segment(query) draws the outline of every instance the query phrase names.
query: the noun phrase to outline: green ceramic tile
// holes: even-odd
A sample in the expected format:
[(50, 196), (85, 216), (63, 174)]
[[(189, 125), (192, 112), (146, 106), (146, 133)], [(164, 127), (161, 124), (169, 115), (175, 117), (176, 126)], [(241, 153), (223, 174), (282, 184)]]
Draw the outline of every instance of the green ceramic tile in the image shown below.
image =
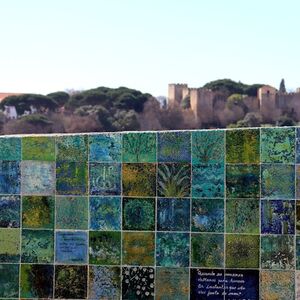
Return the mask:
[(191, 257), (192, 261), (191, 263), (193, 267), (221, 268), (225, 267), (224, 266), (224, 234), (203, 234), (193, 233), (191, 236), (191, 252), (192, 250)]
[(123, 230), (133, 230), (154, 231), (155, 229), (155, 198), (123, 198)]
[(122, 156), (123, 162), (137, 163), (138, 162), (146, 162), (150, 163), (152, 162), (156, 162), (156, 133), (129, 133), (123, 135), (123, 152)]
[(85, 230), (88, 228), (88, 197), (60, 197), (56, 197), (56, 229), (64, 229)]
[(294, 165), (276, 164), (263, 164), (261, 167), (261, 178), (262, 182), (261, 187), (261, 194), (262, 198), (271, 199), (295, 199), (295, 169)]
[(226, 233), (240, 233), (259, 234), (260, 211), (259, 210), (259, 199), (226, 199)]
[(259, 186), (260, 180), (260, 169), (258, 165), (226, 165), (226, 192), (227, 198), (255, 198), (259, 197), (260, 190)]
[(19, 138), (11, 137), (7, 138), (1, 137), (0, 140), (0, 160), (10, 161), (11, 160), (17, 160), (15, 161), (21, 160), (21, 139)]
[(224, 163), (224, 153), (225, 149), (224, 140), (224, 131), (212, 130), (207, 131), (198, 131), (192, 132), (192, 164), (207, 164)]
[(261, 128), (261, 159), (263, 163), (295, 163), (295, 128)]
[(154, 265), (155, 239), (155, 236), (153, 232), (123, 232), (122, 237), (122, 264), (126, 265), (143, 266), (149, 266)]
[(41, 298), (47, 299), (53, 297), (53, 288), (54, 266), (52, 265), (26, 264), (22, 264), (21, 267), (20, 286), (21, 290), (21, 294), (20, 294), (22, 298)]
[(54, 248), (54, 238), (52, 230), (34, 230), (22, 229), (22, 250), (21, 261), (24, 263), (53, 263), (54, 251), (53, 246)]
[(0, 297), (2, 297), (5, 299), (14, 298), (18, 298), (19, 296), (19, 265), (17, 264), (0, 264)]
[(48, 196), (26, 196), (22, 198), (22, 224), (23, 228), (42, 228), (49, 229), (54, 228), (54, 210), (55, 204), (54, 197)]
[(225, 258), (226, 264), (226, 268), (259, 268), (259, 250), (260, 240), (259, 235), (247, 235), (235, 234), (226, 235), (226, 260)]
[(71, 136), (65, 135), (67, 136), (60, 136), (56, 137), (56, 160), (59, 161), (71, 161), (76, 162), (83, 161), (83, 162), (88, 160), (88, 137), (83, 135), (69, 135)]
[(260, 131), (257, 129), (246, 129), (244, 130), (230, 130), (226, 132), (226, 163), (259, 163), (260, 155)]
[(158, 196), (163, 197), (176, 197), (181, 198), (190, 196), (191, 182), (191, 165), (186, 163), (158, 163), (157, 184), (157, 190)]
[(15, 263), (19, 262), (20, 254), (20, 229), (10, 228), (6, 228), (4, 229), (0, 229), (0, 264), (1, 262), (10, 263)]
[(117, 231), (89, 231), (89, 264), (106, 265), (120, 265), (121, 257), (121, 232)]
[(123, 196), (147, 196), (151, 197), (156, 195), (156, 165), (148, 163), (134, 163), (128, 164), (127, 163), (122, 165), (122, 174)]
[(55, 138), (53, 137), (45, 137), (39, 136), (41, 137), (24, 137), (22, 140), (22, 159), (25, 160), (32, 160), (51, 161), (55, 161)]
[(294, 270), (295, 266), (295, 262), (294, 253), (295, 249), (294, 240), (294, 235), (263, 235), (261, 238), (261, 268), (265, 269), (280, 270)]
[(56, 193), (60, 195), (83, 195), (87, 194), (88, 180), (88, 168), (87, 163), (69, 162), (56, 162)]

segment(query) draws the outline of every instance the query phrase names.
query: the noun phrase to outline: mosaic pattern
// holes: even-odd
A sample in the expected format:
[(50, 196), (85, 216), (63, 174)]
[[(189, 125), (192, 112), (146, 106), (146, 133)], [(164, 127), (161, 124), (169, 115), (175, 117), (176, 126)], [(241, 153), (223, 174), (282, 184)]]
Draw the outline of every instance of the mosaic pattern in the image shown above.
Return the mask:
[(300, 292), (300, 128), (261, 128), (191, 131), (104, 133), (95, 134), (23, 136), (0, 137), (0, 299), (153, 299), (166, 300), (203, 299), (214, 300), (299, 299)]

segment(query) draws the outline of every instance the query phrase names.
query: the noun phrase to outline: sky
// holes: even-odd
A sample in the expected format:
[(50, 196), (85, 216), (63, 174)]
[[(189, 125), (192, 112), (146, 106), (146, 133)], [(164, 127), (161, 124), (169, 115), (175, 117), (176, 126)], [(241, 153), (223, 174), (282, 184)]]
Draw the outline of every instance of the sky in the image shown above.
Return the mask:
[(300, 86), (300, 40), (299, 36), (300, 22), (299, 14), (300, 8), (300, 0), (109, 0), (0, 0), (0, 92), (48, 93), (61, 90), (80, 90), (103, 86), (114, 87), (125, 86), (147, 92), (155, 96), (167, 95), (168, 83), (187, 83), (192, 87), (199, 87), (212, 80), (228, 78), (250, 84), (255, 83), (265, 83), (278, 87), (281, 79), (285, 79), (287, 89), (292, 90)]

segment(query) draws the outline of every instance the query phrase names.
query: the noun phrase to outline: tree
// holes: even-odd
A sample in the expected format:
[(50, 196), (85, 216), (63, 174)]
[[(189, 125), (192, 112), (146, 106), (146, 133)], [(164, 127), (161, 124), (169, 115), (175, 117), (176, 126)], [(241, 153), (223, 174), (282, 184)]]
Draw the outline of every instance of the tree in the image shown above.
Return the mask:
[(280, 83), (279, 92), (282, 93), (286, 93), (285, 81), (283, 78)]
[(114, 114), (113, 119), (114, 119), (112, 123), (113, 126), (116, 131), (122, 131), (139, 130), (140, 126), (137, 117), (136, 112), (133, 110), (126, 111), (122, 110), (119, 110)]
[(49, 97), (55, 101), (58, 105), (60, 107), (64, 106), (68, 101), (70, 97), (71, 96), (67, 93), (62, 91), (57, 91), (59, 92), (54, 92), (47, 95)]
[(260, 114), (258, 113), (250, 112), (245, 115), (244, 119), (240, 120), (235, 124), (231, 124), (227, 127), (232, 128), (249, 127), (259, 127), (262, 122), (262, 118)]
[(184, 109), (189, 109), (190, 107), (190, 98), (191, 97), (187, 96), (182, 100), (181, 104), (181, 108)]
[(31, 115), (27, 115), (15, 120), (11, 120), (6, 123), (3, 128), (4, 133), (7, 134), (28, 133), (51, 133), (52, 131), (53, 122), (47, 117), (45, 115), (37, 114), (33, 114)]
[(245, 109), (245, 105), (243, 101), (245, 97), (244, 95), (240, 94), (232, 94), (232, 95), (228, 97), (226, 103), (228, 108), (232, 108), (235, 105), (239, 106), (243, 108), (244, 111)]
[(37, 108), (36, 109), (40, 112), (44, 112), (48, 110), (50, 111), (54, 111), (58, 106), (57, 102), (53, 99), (47, 96), (36, 94), (22, 94), (24, 95), (11, 96), (7, 97), (1, 102), (0, 106), (3, 110), (5, 106), (15, 106), (15, 107), (17, 111), (18, 115), (23, 115), (25, 111), (31, 111), (31, 107)]
[(218, 91), (228, 96), (232, 95), (233, 94), (244, 94), (250, 96), (256, 96), (258, 88), (262, 87), (264, 85), (262, 84), (258, 84), (248, 85), (241, 82), (236, 82), (230, 79), (219, 79), (221, 80), (216, 80), (205, 84), (203, 87), (209, 89), (213, 91)]
[(282, 116), (277, 120), (276, 125), (279, 126), (295, 126), (296, 124), (296, 123), (291, 117), (284, 115)]

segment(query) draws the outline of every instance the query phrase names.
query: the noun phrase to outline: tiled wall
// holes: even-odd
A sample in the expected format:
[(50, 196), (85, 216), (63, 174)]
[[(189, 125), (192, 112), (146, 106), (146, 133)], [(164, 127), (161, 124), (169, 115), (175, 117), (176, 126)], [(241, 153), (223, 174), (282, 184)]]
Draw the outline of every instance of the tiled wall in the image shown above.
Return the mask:
[(296, 299), (300, 251), (300, 203), (296, 199), (299, 194), (300, 164), (300, 128), (264, 128), (260, 129), (98, 134), (76, 135), (0, 137), (0, 298), (135, 299), (275, 299)]

